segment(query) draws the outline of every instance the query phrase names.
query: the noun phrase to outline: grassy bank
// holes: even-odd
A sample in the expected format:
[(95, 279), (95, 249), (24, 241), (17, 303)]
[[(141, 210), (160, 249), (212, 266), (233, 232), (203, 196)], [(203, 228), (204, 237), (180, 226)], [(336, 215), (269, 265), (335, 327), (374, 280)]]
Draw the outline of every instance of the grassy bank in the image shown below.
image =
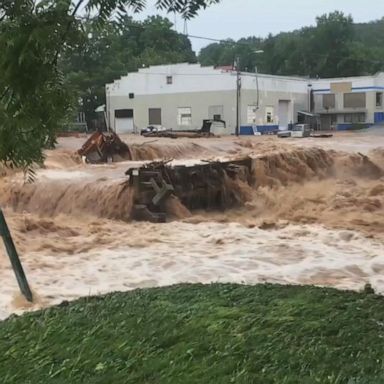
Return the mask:
[(245, 384), (322, 383), (371, 384), (384, 382), (384, 297), (308, 287), (292, 287), (265, 285), (252, 287), (232, 285), (187, 285), (109, 295), (104, 297), (85, 299), (60, 307), (9, 319), (0, 324), (0, 380), (2, 384), (13, 383), (27, 384), (56, 383), (116, 384), (125, 383), (145, 384), (196, 383), (240, 383)]

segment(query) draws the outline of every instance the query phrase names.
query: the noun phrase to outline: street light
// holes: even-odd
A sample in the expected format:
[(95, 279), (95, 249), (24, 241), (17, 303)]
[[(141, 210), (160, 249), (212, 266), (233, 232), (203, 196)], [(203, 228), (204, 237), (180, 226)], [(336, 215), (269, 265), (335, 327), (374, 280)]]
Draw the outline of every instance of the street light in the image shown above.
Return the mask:
[[(259, 108), (259, 103), (260, 99), (259, 94), (259, 90), (258, 73), (258, 69), (256, 64), (255, 69), (255, 77), (256, 83), (257, 97), (256, 108), (256, 112)], [(264, 50), (257, 50), (253, 52), (256, 54), (260, 54), (264, 53)]]
[[(240, 129), (241, 115), (241, 108), (240, 104), (241, 98), (241, 81), (240, 60), (240, 56), (237, 56), (236, 61), (237, 76), (236, 79), (236, 128), (235, 132), (236, 136), (239, 136)], [(258, 54), (264, 53), (264, 50), (256, 50), (251, 53)], [(257, 74), (257, 67), (256, 70), (256, 80), (258, 83)]]

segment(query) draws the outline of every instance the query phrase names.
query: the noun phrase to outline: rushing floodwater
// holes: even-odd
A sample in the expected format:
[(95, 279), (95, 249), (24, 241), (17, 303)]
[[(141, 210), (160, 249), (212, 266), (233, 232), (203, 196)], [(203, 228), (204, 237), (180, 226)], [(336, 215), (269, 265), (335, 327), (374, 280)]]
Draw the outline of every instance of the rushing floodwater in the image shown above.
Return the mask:
[[(368, 282), (380, 293), (384, 293), (384, 178), (382, 174), (384, 150), (371, 151), (376, 141), (359, 134), (341, 144), (350, 149), (365, 146), (371, 157), (369, 161), (356, 154), (327, 151), (310, 148), (299, 149), (271, 138), (236, 141), (214, 139), (201, 145), (181, 141), (168, 143), (164, 150), (165, 156), (187, 164), (205, 159), (250, 154), (254, 157), (255, 186), (245, 186), (244, 195), (249, 196), (244, 207), (224, 212), (196, 212), (193, 217), (178, 216), (180, 220), (161, 225), (129, 222), (133, 193), (122, 184), (125, 180), (124, 171), (136, 162), (96, 166), (87, 166), (77, 162), (72, 153), (62, 149), (49, 153), (45, 169), (39, 170), (36, 184), (22, 186), (20, 174), (0, 179), (0, 199), (35, 296), (35, 303), (30, 307), (21, 297), (5, 251), (0, 246), (0, 318), (29, 309), (36, 309), (84, 296), (180, 283), (232, 282), (250, 284), (264, 282), (294, 284), (309, 284), (359, 290)], [(327, 139), (319, 143), (323, 148), (340, 146), (340, 140)], [(152, 158), (163, 150), (162, 145), (152, 144), (148, 149)], [(145, 147), (138, 146), (136, 150), (140, 161), (145, 157)], [(299, 141), (304, 148), (313, 145), (315, 139)]]
[[(23, 259), (27, 275), (38, 300), (35, 308), (74, 299), (83, 296), (148, 287), (154, 287), (186, 282), (192, 283), (231, 282), (250, 284), (269, 282), (293, 284), (311, 284), (358, 290), (363, 288), (364, 284), (370, 282), (379, 292), (384, 293), (384, 248), (382, 243), (367, 239), (352, 231), (327, 230), (319, 226), (287, 226), (279, 229), (266, 231), (258, 228), (250, 228), (237, 224), (203, 223), (199, 224), (177, 223), (158, 225), (144, 223), (126, 225), (126, 234), (128, 245), (124, 245), (123, 232), (119, 234), (113, 243), (103, 245), (99, 244), (97, 248), (78, 253), (58, 249), (30, 253)], [(23, 308), (25, 303), (20, 298), (13, 273), (3, 258), (0, 273), (2, 285), (0, 296), (0, 316), (4, 317)], [(78, 244), (93, 240), (76, 238)]]

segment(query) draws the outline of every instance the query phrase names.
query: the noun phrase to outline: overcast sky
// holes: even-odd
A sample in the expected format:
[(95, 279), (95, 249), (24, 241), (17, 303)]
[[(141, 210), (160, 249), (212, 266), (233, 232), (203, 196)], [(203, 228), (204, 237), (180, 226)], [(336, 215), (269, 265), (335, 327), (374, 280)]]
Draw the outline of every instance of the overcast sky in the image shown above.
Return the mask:
[[(382, 18), (384, 14), (384, 0), (221, 0), (220, 4), (214, 5), (201, 12), (196, 18), (188, 22), (188, 34), (221, 39), (232, 38), (236, 40), (240, 38), (254, 35), (264, 37), (271, 33), (275, 34), (284, 31), (289, 31), (314, 24), (316, 16), (336, 10), (340, 10), (347, 14), (351, 14), (356, 22), (366, 22)], [(191, 39), (194, 49), (198, 51), (210, 42), (195, 39)], [(140, 17), (158, 13), (152, 4), (154, 4), (154, 0), (148, 0), (149, 5), (144, 15)], [(179, 16), (176, 25), (178, 31), (183, 32), (184, 24)], [(174, 22), (174, 17), (171, 13), (168, 17)]]

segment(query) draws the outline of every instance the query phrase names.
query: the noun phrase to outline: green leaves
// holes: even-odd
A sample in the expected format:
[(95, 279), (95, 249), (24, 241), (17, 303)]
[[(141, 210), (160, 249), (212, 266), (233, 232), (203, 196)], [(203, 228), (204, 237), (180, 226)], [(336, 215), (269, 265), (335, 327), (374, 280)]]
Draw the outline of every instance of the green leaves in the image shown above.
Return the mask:
[[(127, 21), (126, 12), (141, 12), (146, 5), (146, 0), (44, 0), (36, 2), (32, 0), (0, 0), (0, 164), (27, 169), (33, 164), (43, 161), (43, 148), (54, 143), (55, 133), (62, 122), (66, 119), (77, 96), (63, 76), (58, 67), (62, 67), (63, 55), (70, 54), (81, 48), (84, 41), (84, 31), (87, 27), (85, 20), (77, 15), (92, 15), (102, 28), (108, 29), (107, 21), (112, 18), (123, 24)], [(118, 35), (111, 37), (110, 46), (124, 51), (116, 65), (110, 52), (99, 45), (100, 51), (93, 56), (92, 47), (88, 47), (90, 56), (79, 64), (78, 74), (83, 71), (89, 75), (87, 81), (82, 82), (81, 76), (77, 76), (77, 82), (87, 85), (89, 96), (93, 99), (88, 104), (90, 109), (94, 107), (94, 103), (101, 104), (104, 97), (102, 90), (103, 85), (118, 75), (142, 65), (136, 55), (137, 49), (124, 50), (124, 43), (134, 47), (137, 42), (120, 39), (116, 45), (117, 36), (134, 36), (129, 29), (124, 31), (116, 28)], [(186, 18), (192, 17), (201, 9), (220, 0), (176, 0), (172, 1), (158, 0), (157, 4), (158, 8), (179, 12)], [(159, 26), (159, 32), (174, 41), (173, 52), (177, 52), (172, 56), (170, 51), (164, 57), (155, 49), (153, 53), (151, 49), (144, 55), (147, 65), (164, 60), (171, 61), (179, 60), (177, 43), (181, 42), (182, 48), (192, 58), (190, 46), (170, 32), (170, 26)], [(104, 72), (100, 71), (95, 76), (89, 73), (91, 66), (83, 65), (93, 61), (94, 65), (103, 68)], [(68, 77), (76, 78), (76, 74), (72, 74)], [(124, 55), (130, 57), (130, 64)], [(105, 41), (103, 36), (98, 43)], [(84, 90), (81, 84), (78, 88)], [(143, 52), (147, 48), (144, 44)]]
[[(86, 2), (85, 9), (90, 12), (96, 11), (100, 20), (105, 21), (116, 12), (120, 17), (126, 14), (126, 10), (136, 13), (143, 11), (146, 5), (146, 0), (89, 0)], [(210, 5), (215, 4), (220, 2), (220, 0), (156, 0), (156, 7), (161, 10), (165, 10), (169, 12), (175, 12), (181, 14), (185, 19), (189, 19), (197, 15), (198, 11), (205, 8)], [(79, 0), (79, 4), (84, 2)]]
[(74, 93), (76, 92), (81, 100), (80, 110), (86, 114), (86, 119), (89, 123), (96, 117), (95, 110), (98, 106), (105, 104), (105, 84), (109, 83), (131, 71), (135, 71), (143, 66), (169, 63), (186, 62), (195, 62), (196, 58), (187, 37), (179, 34), (172, 29), (172, 23), (167, 19), (157, 16), (148, 18), (141, 22), (126, 17), (120, 22), (111, 22), (101, 25), (94, 22), (84, 23), (83, 39), (78, 46), (67, 50), (63, 56), (60, 65)]
[[(384, 19), (370, 23), (362, 24), (353, 24), (352, 18), (338, 11), (320, 16), (315, 27), (306, 27), (299, 30), (287, 33), (281, 33), (275, 36), (270, 35), (265, 40), (254, 37), (242, 39), (235, 43), (228, 42), (212, 44), (202, 49), (199, 60), (203, 65), (231, 65), (235, 56), (240, 55), (243, 70), (253, 71), (256, 65), (261, 72), (279, 75), (298, 75), (328, 77), (353, 76), (372, 74), (384, 69)], [(263, 49), (264, 53), (260, 55), (251, 54), (256, 49)]]
[(209, 5), (216, 4), (220, 2), (220, 0), (157, 0), (156, 4), (159, 9), (167, 10), (169, 12), (175, 12), (180, 14), (186, 19), (193, 18), (197, 14), (199, 10), (204, 9)]

